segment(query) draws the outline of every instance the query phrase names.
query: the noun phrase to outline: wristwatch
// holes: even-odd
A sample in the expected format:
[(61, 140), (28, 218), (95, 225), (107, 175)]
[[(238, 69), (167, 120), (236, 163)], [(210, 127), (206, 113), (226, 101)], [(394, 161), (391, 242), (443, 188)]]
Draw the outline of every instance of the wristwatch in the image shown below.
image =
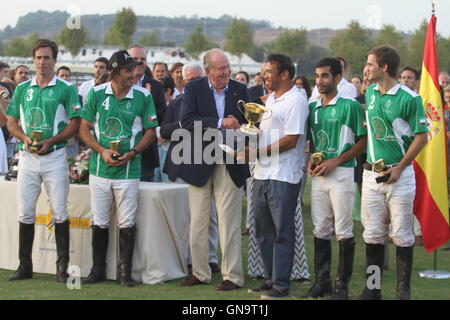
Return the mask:
[(135, 154), (136, 157), (139, 153), (135, 148), (134, 148), (129, 151), (131, 152), (132, 150)]

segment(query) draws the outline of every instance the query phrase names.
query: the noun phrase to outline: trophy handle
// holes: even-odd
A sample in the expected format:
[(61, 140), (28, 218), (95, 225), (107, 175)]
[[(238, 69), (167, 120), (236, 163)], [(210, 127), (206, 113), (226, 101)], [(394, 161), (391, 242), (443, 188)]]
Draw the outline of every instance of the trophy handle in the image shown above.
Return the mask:
[(261, 121), (267, 120), (271, 118), (272, 116), (272, 110), (266, 108), (266, 112), (264, 113), (269, 113), (269, 116), (265, 118), (264, 117)]
[(240, 111), (245, 117), (245, 115), (241, 108), (241, 104), (244, 108), (245, 111), (245, 101), (241, 100), (238, 100), (237, 104), (239, 112)]

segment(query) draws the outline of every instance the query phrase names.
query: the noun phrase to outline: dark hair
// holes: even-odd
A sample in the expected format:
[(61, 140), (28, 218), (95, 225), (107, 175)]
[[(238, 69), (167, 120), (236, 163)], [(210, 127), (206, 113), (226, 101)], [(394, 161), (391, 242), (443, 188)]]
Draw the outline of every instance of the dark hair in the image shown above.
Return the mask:
[(169, 69), (168, 71), (168, 65), (166, 63), (162, 62), (155, 62), (153, 65), (152, 71), (154, 72), (156, 66), (159, 65), (163, 65), (168, 73)]
[(49, 47), (51, 49), (52, 53), (53, 59), (56, 60), (58, 53), (58, 47), (56, 43), (50, 40), (46, 39), (41, 39), (37, 40), (33, 48), (32, 54), (33, 52), (33, 58), (35, 57), (35, 53), (38, 49), (43, 48)]
[(288, 71), (290, 80), (291, 79), (293, 79), (295, 75), (295, 67), (290, 57), (280, 54), (270, 54), (266, 60), (266, 62), (274, 62), (278, 65), (277, 68), (278, 74), (280, 74), (285, 71)]
[(387, 72), (390, 77), (394, 78), (398, 78), (398, 70), (400, 63), (400, 57), (397, 51), (392, 47), (388, 45), (383, 45), (374, 48), (370, 50), (368, 54), (372, 54), (376, 56), (377, 63), (380, 68), (385, 65), (388, 67)]
[(164, 89), (164, 91), (167, 91), (167, 89), (170, 89), (170, 95), (173, 95), (174, 91), (175, 85), (173, 78), (169, 76), (165, 76), (158, 79), (159, 80), (160, 80), (163, 85)]
[(180, 62), (176, 62), (178, 63), (173, 64), (170, 70), (170, 74), (171, 74), (177, 69), (184, 66), (184, 64)]
[(298, 79), (302, 80), (303, 88), (305, 89), (308, 99), (311, 97), (312, 93), (311, 85), (310, 84), (308, 80), (305, 76), (299, 75), (301, 76), (296, 76), (293, 81), (294, 86), (295, 84), (295, 83)]
[(95, 82), (94, 86), (96, 86), (107, 82), (111, 80), (111, 74), (108, 72), (104, 72), (106, 73), (101, 74), (99, 78), (95, 80)]
[[(343, 62), (346, 69), (348, 65), (348, 64), (345, 58), (339, 56), (337, 57), (336, 58), (336, 59)], [(342, 72), (344, 71), (343, 69)]]
[(7, 63), (1, 62), (0, 63), (0, 70), (2, 70), (6, 68), (10, 68), (10, 67)]
[(333, 79), (338, 75), (342, 75), (342, 67), (340, 63), (339, 59), (335, 58), (323, 58), (316, 64), (315, 68), (328, 67), (326, 66), (330, 67), (330, 73), (332, 74), (333, 78)]
[(150, 77), (151, 78), (153, 78), (153, 76), (152, 72), (148, 66), (149, 65), (147, 65), (144, 71), (144, 74)]
[(105, 57), (100, 57), (96, 59), (94, 63), (95, 65), (95, 62), (101, 62), (106, 64), (107, 67), (109, 63), (109, 60)]
[(250, 78), (249, 74), (245, 71), (240, 71), (238, 72), (237, 72), (235, 76), (237, 76), (239, 74), (243, 74), (245, 77), (248, 84), (250, 82)]
[(409, 66), (406, 66), (401, 70), (400, 75), (405, 71), (410, 71), (414, 73), (415, 79), (415, 80), (419, 80), (420, 76), (420, 75), (419, 71)]
[(71, 71), (70, 68), (69, 68), (66, 66), (62, 66), (58, 68), (56, 74), (58, 75), (60, 70), (65, 70), (69, 72), (71, 75)]

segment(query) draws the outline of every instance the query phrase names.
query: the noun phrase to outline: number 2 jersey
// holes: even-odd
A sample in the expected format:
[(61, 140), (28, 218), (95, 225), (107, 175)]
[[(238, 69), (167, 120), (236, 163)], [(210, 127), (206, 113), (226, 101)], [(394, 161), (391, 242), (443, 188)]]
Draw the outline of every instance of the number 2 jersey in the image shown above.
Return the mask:
[(380, 159), (384, 160), (385, 165), (391, 165), (398, 164), (406, 153), (415, 137), (416, 133), (428, 132), (427, 121), (421, 98), (418, 94), (402, 84), (398, 83), (385, 94), (381, 94), (378, 88), (378, 84), (374, 84), (368, 87), (366, 94), (366, 107), (370, 129), (373, 148), (373, 152), (371, 152), (371, 144), (368, 137), (367, 148), (367, 161), (373, 163)]

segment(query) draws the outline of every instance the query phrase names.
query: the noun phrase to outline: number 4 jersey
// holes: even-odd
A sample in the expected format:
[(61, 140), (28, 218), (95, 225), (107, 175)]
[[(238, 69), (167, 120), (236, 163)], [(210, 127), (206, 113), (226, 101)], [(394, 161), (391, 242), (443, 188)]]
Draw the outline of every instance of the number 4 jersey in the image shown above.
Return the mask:
[[(112, 90), (111, 82), (109, 82), (92, 88), (89, 92), (86, 103), (83, 107), (81, 118), (93, 123), (95, 136), (99, 144), (106, 149), (110, 149), (109, 142), (114, 141), (120, 141), (120, 146), (118, 152), (123, 155), (128, 152), (137, 145), (143, 136), (145, 129), (155, 128), (158, 124), (154, 103), (151, 95), (149, 91), (141, 87), (135, 86), (131, 87), (127, 95), (118, 102)], [(119, 167), (112, 167), (106, 164), (101, 156), (97, 152), (93, 151), (90, 162), (90, 174), (109, 179), (139, 179), (141, 174), (141, 159), (140, 154), (124, 165)]]
[[(66, 127), (69, 119), (80, 116), (80, 104), (78, 94), (75, 87), (72, 84), (54, 76), (47, 86), (41, 89), (38, 85), (35, 77), (28, 81), (22, 83), (17, 86), (14, 92), (13, 98), (9, 104), (6, 113), (13, 118), (19, 119), (22, 129), (26, 135), (30, 137), (32, 131), (42, 131), (43, 133), (40, 140), (46, 140), (62, 132)], [(64, 142), (53, 146), (54, 150), (58, 149), (64, 146), (67, 142)], [(19, 150), (24, 150), (24, 145), (21, 141), (19, 145)]]
[[(372, 144), (369, 140), (367, 144), (368, 147), (367, 158), (369, 162), (373, 163), (380, 159), (384, 160), (385, 165), (391, 165), (398, 164), (406, 153), (415, 137), (415, 134), (428, 131), (427, 120), (420, 96), (409, 88), (399, 83), (382, 96), (376, 84), (369, 86), (366, 92), (366, 107), (370, 129)], [(373, 146), (373, 150), (371, 150), (371, 143)]]

